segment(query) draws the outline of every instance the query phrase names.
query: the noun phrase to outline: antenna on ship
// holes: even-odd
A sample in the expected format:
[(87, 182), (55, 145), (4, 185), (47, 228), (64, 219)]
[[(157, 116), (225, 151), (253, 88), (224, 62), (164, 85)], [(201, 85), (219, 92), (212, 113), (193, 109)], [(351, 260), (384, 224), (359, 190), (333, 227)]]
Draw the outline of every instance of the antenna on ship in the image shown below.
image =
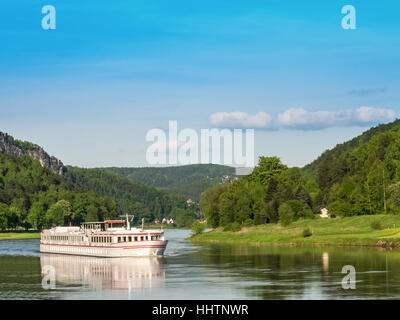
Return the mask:
[[(126, 226), (127, 230), (130, 230), (131, 228), (131, 222), (133, 222), (134, 216), (135, 215), (131, 215), (125, 214), (125, 216), (124, 216), (123, 215), (119, 217), (124, 217), (126, 218)], [(133, 217), (130, 219), (129, 221), (129, 217)]]
[(142, 232), (144, 229), (144, 218), (142, 218)]

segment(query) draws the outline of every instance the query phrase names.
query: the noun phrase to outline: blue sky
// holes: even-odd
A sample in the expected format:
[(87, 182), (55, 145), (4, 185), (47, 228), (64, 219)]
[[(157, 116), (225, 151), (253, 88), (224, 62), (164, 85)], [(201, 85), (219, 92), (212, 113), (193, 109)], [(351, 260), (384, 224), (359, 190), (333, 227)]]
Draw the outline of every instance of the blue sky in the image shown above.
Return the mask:
[[(279, 125), (261, 127), (255, 131), (255, 155), (276, 155), (289, 165), (303, 165), (315, 159), (322, 151), (357, 135), (376, 123), (388, 121), (388, 117), (374, 117), (377, 110), (388, 110), (397, 116), (399, 111), (400, 37), (399, 4), (395, 1), (286, 1), (174, 1), (148, 0), (144, 1), (2, 0), (0, 6), (0, 129), (18, 138), (35, 142), (68, 164), (86, 167), (107, 166), (144, 166), (146, 149), (150, 143), (145, 140), (146, 132), (154, 127), (167, 128), (169, 120), (177, 120), (179, 127), (198, 130), (215, 126), (246, 127), (240, 120), (230, 124), (231, 112), (240, 112), (255, 120), (260, 112), (272, 118)], [(354, 5), (357, 15), (357, 30), (344, 30), (341, 26), (341, 8), (347, 4)], [(56, 8), (57, 30), (42, 30), (41, 25), (41, 8), (49, 3)], [(304, 123), (284, 124), (278, 121), (286, 111), (304, 110)], [(374, 108), (375, 112), (367, 122), (355, 121), (360, 107)], [(338, 112), (351, 114), (344, 122), (335, 124)], [(211, 124), (209, 117), (218, 113), (228, 115)], [(328, 113), (329, 123), (320, 120), (318, 111)]]

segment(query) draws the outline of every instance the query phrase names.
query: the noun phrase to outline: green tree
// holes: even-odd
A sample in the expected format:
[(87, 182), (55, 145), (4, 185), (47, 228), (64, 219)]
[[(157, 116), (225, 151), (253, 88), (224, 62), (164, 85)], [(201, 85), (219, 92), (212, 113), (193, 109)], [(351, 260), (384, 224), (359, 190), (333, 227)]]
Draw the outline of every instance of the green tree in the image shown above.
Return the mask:
[(270, 178), (278, 175), (283, 171), (287, 170), (287, 166), (282, 164), (278, 157), (267, 157), (261, 156), (259, 159), (258, 165), (255, 167), (250, 177), (253, 181), (257, 181), (263, 185), (266, 186)]
[(206, 228), (206, 227), (205, 223), (200, 223), (202, 222), (195, 220), (197, 221), (194, 221), (191, 228), (193, 233), (193, 235), (197, 235), (203, 233)]
[(35, 228), (41, 230), (45, 223), (45, 214), (46, 210), (45, 209), (45, 205), (41, 202), (34, 202), (30, 208), (27, 218), (28, 222)]
[(7, 224), (9, 228), (11, 228), (15, 229), (22, 224), (22, 212), (19, 208), (13, 207), (9, 207), (8, 212)]
[(3, 203), (0, 203), (0, 227), (3, 232), (7, 227), (8, 225), (8, 211), (9, 209), (7, 205)]
[(220, 222), (219, 205), (221, 195), (223, 194), (228, 187), (227, 185), (219, 185), (213, 188), (208, 189), (202, 193), (200, 203), (201, 208), (208, 225), (213, 228), (218, 227)]
[(63, 226), (67, 220), (69, 220), (71, 216), (71, 206), (69, 202), (65, 200), (61, 200), (56, 203), (50, 206), (46, 213), (46, 219), (47, 225), (48, 227), (52, 225)]
[(293, 210), (291, 205), (289, 203), (285, 202), (279, 206), (279, 220), (282, 225), (285, 226), (289, 225), (289, 224), (295, 220), (295, 214)]
[(87, 207), (87, 213), (85, 219), (86, 222), (96, 222), (100, 220), (99, 217), (99, 210), (92, 204)]

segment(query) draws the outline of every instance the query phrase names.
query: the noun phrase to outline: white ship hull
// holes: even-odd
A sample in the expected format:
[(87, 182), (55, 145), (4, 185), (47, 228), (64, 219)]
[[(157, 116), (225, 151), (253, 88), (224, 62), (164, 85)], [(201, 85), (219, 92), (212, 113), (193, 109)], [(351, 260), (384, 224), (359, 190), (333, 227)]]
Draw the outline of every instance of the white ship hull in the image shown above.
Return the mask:
[(102, 257), (133, 257), (156, 256), (163, 256), (168, 240), (161, 240), (159, 241), (143, 241), (137, 244), (113, 246), (78, 245), (60, 244), (48, 244), (40, 243), (40, 253), (50, 253), (74, 255)]

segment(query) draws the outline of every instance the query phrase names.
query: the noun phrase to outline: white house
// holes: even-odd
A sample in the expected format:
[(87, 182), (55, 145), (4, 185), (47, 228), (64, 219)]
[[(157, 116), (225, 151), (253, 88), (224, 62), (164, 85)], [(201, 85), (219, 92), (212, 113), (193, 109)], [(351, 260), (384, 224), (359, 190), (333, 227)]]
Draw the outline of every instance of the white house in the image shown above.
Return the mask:
[(328, 210), (325, 206), (324, 208), (321, 208), (320, 213), (321, 211), (320, 217), (323, 218), (329, 218), (330, 216), (328, 212)]

